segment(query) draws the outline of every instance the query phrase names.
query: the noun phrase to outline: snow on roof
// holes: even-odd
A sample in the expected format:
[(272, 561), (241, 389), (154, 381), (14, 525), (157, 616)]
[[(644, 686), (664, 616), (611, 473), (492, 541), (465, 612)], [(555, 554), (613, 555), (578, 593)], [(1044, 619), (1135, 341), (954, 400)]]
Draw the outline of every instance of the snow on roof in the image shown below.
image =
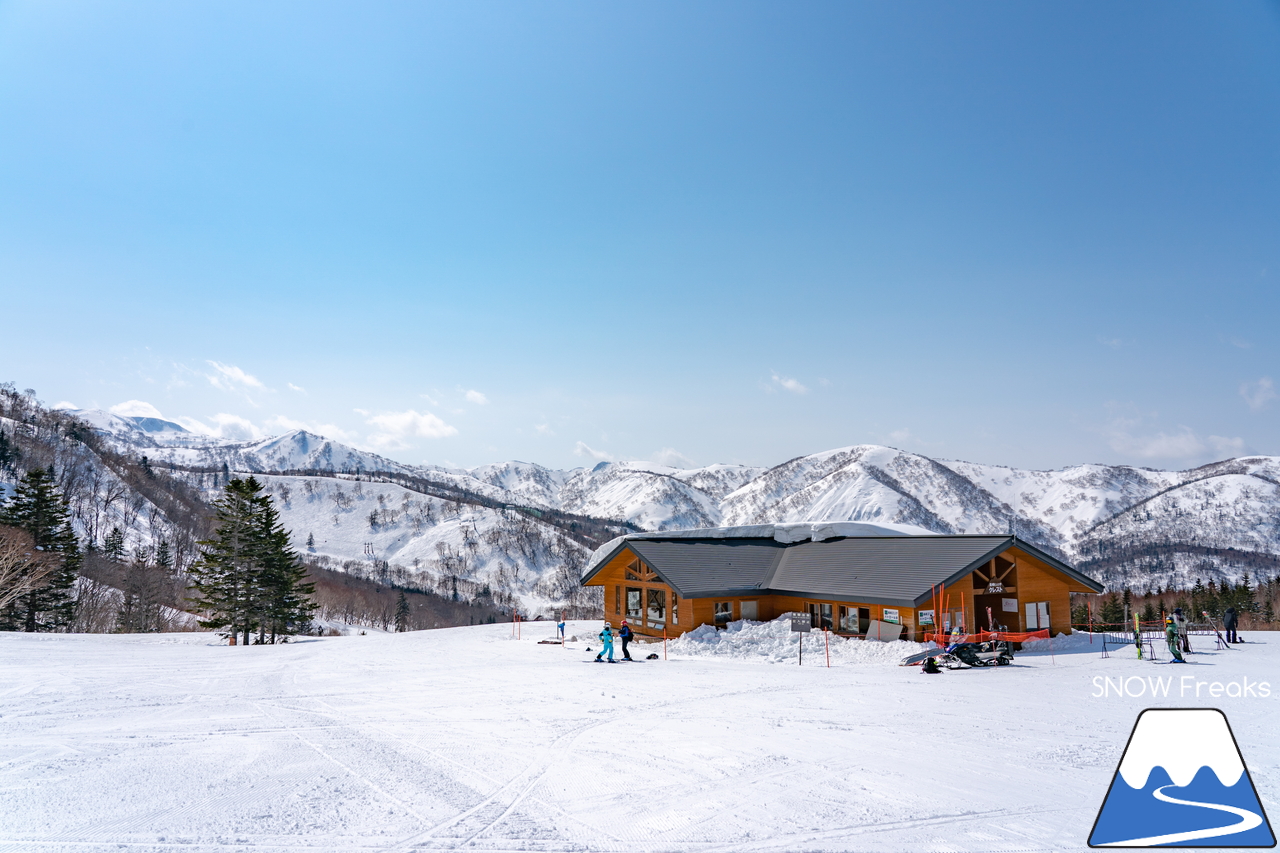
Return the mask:
[(589, 574), (622, 543), (629, 540), (658, 539), (772, 539), (783, 544), (851, 537), (938, 535), (924, 528), (906, 524), (841, 521), (780, 523), (714, 528), (700, 528), (627, 534), (609, 541), (595, 551), (583, 571), (583, 577)]

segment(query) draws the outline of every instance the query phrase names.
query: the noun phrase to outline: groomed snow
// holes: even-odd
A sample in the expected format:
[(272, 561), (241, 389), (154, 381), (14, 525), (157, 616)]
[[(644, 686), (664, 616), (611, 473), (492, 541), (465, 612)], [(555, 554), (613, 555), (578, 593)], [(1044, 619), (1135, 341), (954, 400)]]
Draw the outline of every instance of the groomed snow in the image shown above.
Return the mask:
[[(929, 675), (893, 664), (913, 643), (857, 643), (824, 664), (820, 633), (807, 636), (804, 667), (772, 648), (783, 642), (775, 626), (739, 625), (731, 632), (676, 642), (632, 647), (659, 660), (616, 665), (594, 664), (582, 640), (565, 647), (537, 644), (554, 633), (550, 623), (525, 623), (518, 642), (507, 624), (419, 632), (315, 639), (279, 647), (226, 647), (205, 634), (126, 636), (0, 634), (0, 851), (594, 851), (1081, 851), (1138, 714), (1145, 707), (1220, 707), (1225, 710), (1265, 807), (1280, 814), (1280, 740), (1273, 736), (1278, 687), (1269, 698), (1150, 697), (1096, 698), (1094, 678), (1191, 677), (1221, 683), (1274, 679), (1276, 642), (1257, 633), (1239, 650), (1195, 654), (1189, 667), (1139, 662), (1124, 648), (1106, 659), (1083, 637), (1055, 643), (1054, 653), (1019, 654), (1013, 666)], [(571, 623), (570, 634), (592, 638), (600, 623)]]

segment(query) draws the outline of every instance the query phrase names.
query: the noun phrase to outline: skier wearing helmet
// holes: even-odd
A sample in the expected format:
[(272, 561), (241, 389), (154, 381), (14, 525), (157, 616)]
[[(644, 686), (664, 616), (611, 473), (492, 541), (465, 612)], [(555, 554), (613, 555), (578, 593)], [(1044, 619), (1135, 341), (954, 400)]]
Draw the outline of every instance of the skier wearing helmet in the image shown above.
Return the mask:
[(628, 645), (634, 635), (632, 630), (624, 618), (621, 623), (618, 635), (621, 640), (623, 660), (632, 660), (629, 652)]
[(603, 645), (601, 650), (595, 659), (597, 662), (601, 661), (602, 657), (607, 654), (609, 663), (614, 663), (613, 650), (613, 636), (610, 624), (606, 623), (599, 637)]
[(1181, 653), (1179, 639), (1179, 633), (1177, 624), (1172, 616), (1167, 616), (1165, 622), (1165, 630), (1168, 647), (1174, 658), (1172, 662), (1185, 663)]

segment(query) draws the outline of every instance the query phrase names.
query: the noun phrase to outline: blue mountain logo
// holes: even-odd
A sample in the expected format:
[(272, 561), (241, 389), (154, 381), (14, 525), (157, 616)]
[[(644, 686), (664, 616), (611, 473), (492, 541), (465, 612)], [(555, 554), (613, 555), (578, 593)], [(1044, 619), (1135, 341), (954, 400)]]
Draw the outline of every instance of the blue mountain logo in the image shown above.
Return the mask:
[(1192, 847), (1271, 848), (1277, 843), (1224, 713), (1218, 709), (1147, 709), (1140, 714), (1088, 840), (1089, 847)]

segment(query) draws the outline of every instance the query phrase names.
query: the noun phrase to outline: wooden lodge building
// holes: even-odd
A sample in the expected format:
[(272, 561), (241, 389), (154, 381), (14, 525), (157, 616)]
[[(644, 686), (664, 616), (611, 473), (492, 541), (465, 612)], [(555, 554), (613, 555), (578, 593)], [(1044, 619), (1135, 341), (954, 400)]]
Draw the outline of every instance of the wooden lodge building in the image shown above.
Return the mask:
[[(582, 580), (585, 585), (604, 587), (604, 619), (616, 627), (625, 618), (638, 635), (675, 636), (702, 625), (722, 626), (739, 619), (767, 621), (786, 613), (809, 613), (813, 626), (845, 634), (922, 640), (924, 633), (961, 626), (967, 631), (988, 629), (988, 607), (994, 623), (1010, 631), (1051, 630), (1051, 634), (1070, 633), (1070, 593), (1102, 593), (1103, 585), (1013, 535), (838, 535), (842, 528), (878, 529), (871, 525), (840, 523), (832, 525), (764, 525), (752, 528), (636, 534), (613, 540), (595, 553)], [(812, 527), (813, 538), (798, 539), (796, 528)]]

